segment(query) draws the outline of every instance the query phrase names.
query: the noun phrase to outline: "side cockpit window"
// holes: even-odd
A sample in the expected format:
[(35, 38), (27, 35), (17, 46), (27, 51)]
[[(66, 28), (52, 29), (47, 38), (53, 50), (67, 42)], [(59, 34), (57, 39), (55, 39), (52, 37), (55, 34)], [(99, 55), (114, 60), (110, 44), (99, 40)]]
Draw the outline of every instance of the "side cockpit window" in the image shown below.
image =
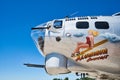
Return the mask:
[(96, 22), (95, 23), (95, 27), (98, 29), (109, 29), (109, 25), (108, 22), (100, 21)]
[(62, 28), (62, 20), (55, 20), (53, 26), (55, 26), (53, 27), (57, 29)]
[(89, 23), (86, 21), (82, 22), (77, 22), (76, 24), (76, 28), (79, 29), (88, 29), (89, 27)]

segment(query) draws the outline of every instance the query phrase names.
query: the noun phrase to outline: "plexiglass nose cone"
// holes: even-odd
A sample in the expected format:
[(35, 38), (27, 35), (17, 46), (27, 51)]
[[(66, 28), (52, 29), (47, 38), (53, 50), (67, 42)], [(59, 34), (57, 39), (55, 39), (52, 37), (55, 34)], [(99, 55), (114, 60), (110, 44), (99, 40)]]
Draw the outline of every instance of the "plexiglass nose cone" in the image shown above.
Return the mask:
[[(34, 42), (34, 41), (36, 46), (42, 55), (44, 51), (44, 39), (45, 39), (45, 32), (46, 30), (45, 29), (37, 29), (37, 28), (40, 28), (41, 27), (41, 25), (36, 27), (36, 29), (35, 29), (31, 31), (31, 36)], [(42, 27), (43, 27), (43, 26)]]

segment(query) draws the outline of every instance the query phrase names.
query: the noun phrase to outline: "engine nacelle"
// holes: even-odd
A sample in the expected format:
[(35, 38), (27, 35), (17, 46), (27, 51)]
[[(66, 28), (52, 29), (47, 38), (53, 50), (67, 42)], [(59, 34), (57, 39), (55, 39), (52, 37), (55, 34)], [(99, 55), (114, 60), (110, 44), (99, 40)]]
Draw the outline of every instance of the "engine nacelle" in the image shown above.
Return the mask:
[(60, 74), (69, 73), (70, 72), (67, 68), (67, 58), (63, 55), (56, 53), (52, 53), (47, 55), (46, 56), (46, 62), (45, 60), (46, 64), (46, 70), (49, 74), (53, 75)]

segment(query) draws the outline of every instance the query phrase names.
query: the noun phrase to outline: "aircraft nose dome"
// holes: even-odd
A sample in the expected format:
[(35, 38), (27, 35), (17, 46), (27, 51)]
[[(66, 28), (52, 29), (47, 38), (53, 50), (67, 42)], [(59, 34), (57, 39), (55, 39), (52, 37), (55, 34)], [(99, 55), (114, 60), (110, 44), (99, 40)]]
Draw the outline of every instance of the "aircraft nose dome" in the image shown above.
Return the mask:
[[(36, 29), (31, 31), (31, 36), (37, 48), (37, 47), (40, 53), (43, 55), (43, 52), (44, 52), (44, 38), (45, 38), (45, 30), (44, 29), (41, 29), (41, 26), (38, 26), (35, 28)], [(44, 27), (42, 26), (42, 27)], [(40, 28), (40, 29), (39, 29)]]

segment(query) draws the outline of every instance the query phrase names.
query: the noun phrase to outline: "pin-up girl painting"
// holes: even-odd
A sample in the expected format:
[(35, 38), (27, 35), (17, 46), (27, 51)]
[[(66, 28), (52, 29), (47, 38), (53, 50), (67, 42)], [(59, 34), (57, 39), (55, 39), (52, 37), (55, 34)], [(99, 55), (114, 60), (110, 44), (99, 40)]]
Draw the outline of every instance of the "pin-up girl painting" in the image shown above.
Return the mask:
[(73, 55), (74, 57), (75, 53), (80, 53), (80, 49), (83, 48), (93, 48), (94, 44), (94, 36), (95, 38), (98, 34), (98, 32), (94, 30), (89, 30), (88, 32), (88, 36), (86, 36), (86, 42), (81, 42), (81, 41), (77, 43), (77, 45), (74, 51), (73, 50), (72, 57)]

